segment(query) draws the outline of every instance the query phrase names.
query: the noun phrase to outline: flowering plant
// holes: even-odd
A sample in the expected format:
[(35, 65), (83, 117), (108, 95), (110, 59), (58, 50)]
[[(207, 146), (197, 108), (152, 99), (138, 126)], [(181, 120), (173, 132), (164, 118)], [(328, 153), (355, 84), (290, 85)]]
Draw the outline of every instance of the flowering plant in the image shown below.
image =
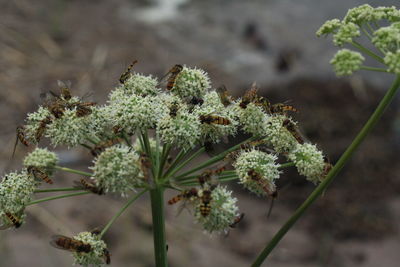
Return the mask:
[[(110, 94), (106, 105), (100, 106), (71, 95), (70, 87), (62, 82), (59, 93), (51, 92), (36, 112), (28, 114), (25, 125), (17, 128), (18, 141), (26, 146), (39, 145), (42, 138), (47, 137), (54, 146), (64, 145), (70, 148), (84, 146), (94, 157), (90, 173), (58, 165), (58, 156), (45, 148), (38, 147), (25, 157), (23, 170), (5, 175), (0, 185), (0, 220), (4, 228), (20, 227), (24, 222), (26, 208), (31, 205), (51, 200), (93, 193), (100, 195), (114, 193), (128, 198), (127, 202), (100, 231), (83, 232), (73, 237), (55, 236), (52, 241), (53, 246), (72, 251), (77, 264), (99, 266), (110, 261), (110, 253), (102, 237), (123, 212), (137, 199), (146, 192), (150, 193), (152, 212), (156, 266), (167, 266), (164, 208), (164, 190), (176, 190), (176, 196), (167, 202), (169, 206), (181, 201), (194, 211), (194, 219), (208, 232), (225, 232), (241, 221), (245, 215), (237, 208), (237, 200), (223, 183), (235, 180), (245, 188), (259, 197), (275, 198), (279, 191), (275, 183), (286, 168), (295, 166), (300, 174), (317, 186), (315, 190), (274, 237), (253, 264), (258, 267), (295, 222), (327, 187), (380, 117), (399, 87), (400, 81), (398, 77), (370, 119), (334, 167), (318, 148), (307, 140), (300, 131), (298, 124), (290, 115), (298, 110), (292, 106), (281, 103), (273, 103), (259, 95), (255, 84), (240, 98), (234, 99), (223, 86), (214, 90), (205, 71), (180, 65), (174, 65), (160, 81), (155, 77), (131, 72), (136, 60), (120, 77), (120, 83)], [(333, 34), (335, 45), (349, 44), (384, 64), (386, 68), (377, 68), (362, 66), (364, 58), (360, 53), (346, 49), (340, 50), (331, 61), (338, 75), (350, 74), (359, 69), (384, 71), (399, 75), (400, 12), (394, 8), (373, 8), (367, 5), (350, 10), (342, 21), (336, 19), (327, 22), (318, 30), (317, 35)], [(66, 188), (40, 189), (41, 182), (52, 184), (55, 171), (64, 171), (87, 177), (76, 181), (77, 186)], [(231, 144), (230, 148), (217, 154), (213, 151), (212, 146), (240, 133), (248, 138), (244, 142)], [(380, 53), (384, 54), (383, 58), (354, 40), (364, 32)], [(34, 199), (35, 194), (56, 191), (79, 191), (41, 199)], [(191, 168), (187, 167), (203, 153), (208, 153), (211, 157)], [(391, 25), (379, 28), (379, 20), (388, 21)]]

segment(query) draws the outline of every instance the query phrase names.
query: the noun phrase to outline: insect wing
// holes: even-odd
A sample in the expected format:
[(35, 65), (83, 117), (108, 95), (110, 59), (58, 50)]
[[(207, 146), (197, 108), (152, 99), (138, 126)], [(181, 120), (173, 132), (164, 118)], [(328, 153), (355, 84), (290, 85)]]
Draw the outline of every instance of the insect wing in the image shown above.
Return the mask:
[(67, 248), (63, 246), (60, 244), (62, 241), (66, 241), (66, 240), (70, 241), (73, 240), (69, 237), (61, 235), (54, 235), (53, 234), (52, 239), (49, 244), (56, 248), (64, 250), (73, 251), (75, 251), (70, 248)]

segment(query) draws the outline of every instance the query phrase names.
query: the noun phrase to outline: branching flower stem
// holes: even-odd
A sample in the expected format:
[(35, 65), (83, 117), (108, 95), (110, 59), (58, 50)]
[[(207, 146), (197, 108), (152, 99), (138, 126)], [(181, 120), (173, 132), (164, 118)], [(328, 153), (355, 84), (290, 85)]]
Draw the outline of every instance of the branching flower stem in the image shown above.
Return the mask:
[(71, 187), (69, 188), (59, 188), (43, 189), (38, 189), (33, 192), (35, 193), (41, 193), (54, 192), (71, 191), (81, 191), (84, 189), (80, 188)]
[(142, 195), (146, 192), (148, 191), (146, 190), (144, 190), (132, 196), (126, 203), (111, 219), (103, 229), (99, 235), (100, 239), (106, 233), (111, 226), (124, 212), (128, 207)]
[(27, 206), (35, 204), (52, 200), (64, 198), (76, 196), (87, 194), (89, 194), (92, 192), (85, 191), (84, 192), (80, 192), (67, 194), (55, 196), (44, 198), (32, 201), (31, 202), (27, 204)]
[(256, 267), (260, 266), (270, 253), (277, 245), (284, 236), (304, 213), (326, 189), (340, 171), (351, 157), (362, 142), (379, 120), (386, 109), (394, 97), (400, 86), (400, 76), (397, 76), (391, 87), (387, 92), (372, 115), (350, 145), (342, 155), (338, 161), (325, 178), (323, 182), (320, 183), (310, 195), (295, 212), (274, 236), (254, 262), (251, 267)]
[(68, 172), (80, 175), (89, 176), (87, 177), (92, 177), (93, 175), (93, 174), (86, 172), (73, 169), (65, 167), (57, 166), (55, 166), (55, 169), (62, 171)]

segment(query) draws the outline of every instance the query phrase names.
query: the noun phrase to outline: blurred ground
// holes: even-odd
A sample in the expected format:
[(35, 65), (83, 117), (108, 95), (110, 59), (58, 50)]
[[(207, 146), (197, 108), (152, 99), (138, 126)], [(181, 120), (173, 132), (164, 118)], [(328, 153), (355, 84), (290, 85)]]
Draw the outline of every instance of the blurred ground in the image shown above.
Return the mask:
[[(161, 76), (172, 64), (181, 63), (201, 67), (208, 71), (215, 86), (225, 84), (235, 95), (239, 95), (254, 81), (258, 82), (264, 94), (276, 102), (290, 100), (301, 111), (296, 117), (308, 138), (319, 145), (334, 163), (368, 117), (392, 78), (381, 74), (360, 73), (347, 80), (336, 80), (328, 63), (335, 50), (327, 40), (318, 40), (313, 34), (323, 21), (343, 15), (348, 8), (364, 3), (393, 5), (398, 1), (318, 1), (314, 0), (294, 1), (190, 1), (176, 0), (168, 3), (152, 1), (81, 1), (65, 0), (32, 2), (26, 0), (0, 1), (0, 146), (0, 166), (2, 173), (20, 168), (20, 163), (27, 150), (19, 146), (15, 159), (10, 161), (16, 126), (22, 122), (27, 112), (34, 111), (40, 102), (39, 93), (56, 87), (56, 80), (72, 80), (74, 93), (81, 95), (91, 92), (94, 100), (103, 104), (110, 89), (116, 85), (118, 76), (134, 58), (141, 62), (135, 67), (138, 71)], [(269, 258), (269, 266), (397, 266), (400, 259), (399, 250), (400, 190), (399, 167), (395, 164), (399, 149), (398, 98), (350, 163), (323, 196), (293, 228)], [(226, 237), (208, 236), (192, 223), (190, 214), (184, 212), (177, 218), (175, 209), (167, 207), (167, 231), (171, 266), (248, 266), (265, 244), (314, 188), (292, 170), (287, 170), (279, 185), (281, 192), (270, 217), (266, 217), (269, 201), (258, 199), (232, 184), (240, 203), (240, 209), (247, 214), (244, 221)], [(28, 209), (28, 223), (18, 230), (0, 232), (0, 267), (45, 266), (71, 266), (70, 253), (53, 249), (47, 242), (53, 233), (79, 232), (104, 224), (124, 203), (117, 197), (82, 196), (74, 199), (58, 200)], [(144, 196), (118, 222), (105, 236), (112, 253), (112, 266), (153, 266), (151, 223), (148, 200)], [(62, 164), (83, 170), (92, 159), (82, 150), (59, 150)], [(59, 187), (70, 185), (75, 176), (58, 175), (57, 180)]]

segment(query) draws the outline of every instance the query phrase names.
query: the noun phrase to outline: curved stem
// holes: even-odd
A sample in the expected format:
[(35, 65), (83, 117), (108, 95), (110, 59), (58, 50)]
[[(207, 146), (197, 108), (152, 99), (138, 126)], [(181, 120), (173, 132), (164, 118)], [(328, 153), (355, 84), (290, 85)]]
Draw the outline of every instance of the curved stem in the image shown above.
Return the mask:
[(93, 174), (86, 172), (73, 169), (67, 168), (68, 167), (55, 166), (55, 169), (62, 171), (68, 172), (72, 173), (86, 176), (91, 177), (93, 177)]
[(365, 66), (361, 66), (360, 69), (370, 71), (382, 72), (389, 73), (387, 69), (374, 67)]
[(358, 147), (380, 119), (387, 107), (393, 99), (400, 85), (400, 76), (397, 76), (396, 79), (391, 87), (387, 92), (370, 118), (350, 145), (342, 155), (338, 161), (325, 178), (314, 190), (309, 196), (282, 227), (274, 236), (261, 253), (252, 265), (252, 267), (260, 266), (270, 253), (289, 230), (303, 214), (307, 209), (326, 189), (354, 153)]
[(155, 266), (160, 267), (167, 267), (168, 265), (167, 261), (166, 244), (165, 228), (164, 205), (164, 201), (163, 197), (164, 193), (164, 188), (160, 187), (156, 187), (150, 191), (152, 212), (153, 226), (154, 251), (155, 255)]
[(132, 196), (122, 208), (115, 214), (103, 229), (99, 235), (100, 240), (102, 237), (108, 230), (111, 226), (123, 213), (128, 207), (142, 195), (146, 192), (148, 191), (146, 190), (144, 190)]
[(38, 189), (33, 192), (36, 193), (41, 193), (54, 192), (71, 191), (80, 191), (84, 190), (81, 188), (77, 188), (73, 187), (71, 188), (60, 188), (44, 189)]
[(384, 60), (378, 55), (376, 54), (372, 51), (366, 48), (362, 45), (359, 43), (355, 41), (354, 41), (350, 43), (352, 44), (352, 45), (361, 51), (367, 54), (378, 61), (379, 62), (383, 64), (384, 64)]
[(67, 194), (63, 195), (54, 196), (40, 199), (29, 202), (26, 206), (32, 205), (35, 204), (52, 200), (64, 198), (76, 196), (87, 194), (91, 193), (92, 192), (85, 191), (84, 192), (80, 192)]

